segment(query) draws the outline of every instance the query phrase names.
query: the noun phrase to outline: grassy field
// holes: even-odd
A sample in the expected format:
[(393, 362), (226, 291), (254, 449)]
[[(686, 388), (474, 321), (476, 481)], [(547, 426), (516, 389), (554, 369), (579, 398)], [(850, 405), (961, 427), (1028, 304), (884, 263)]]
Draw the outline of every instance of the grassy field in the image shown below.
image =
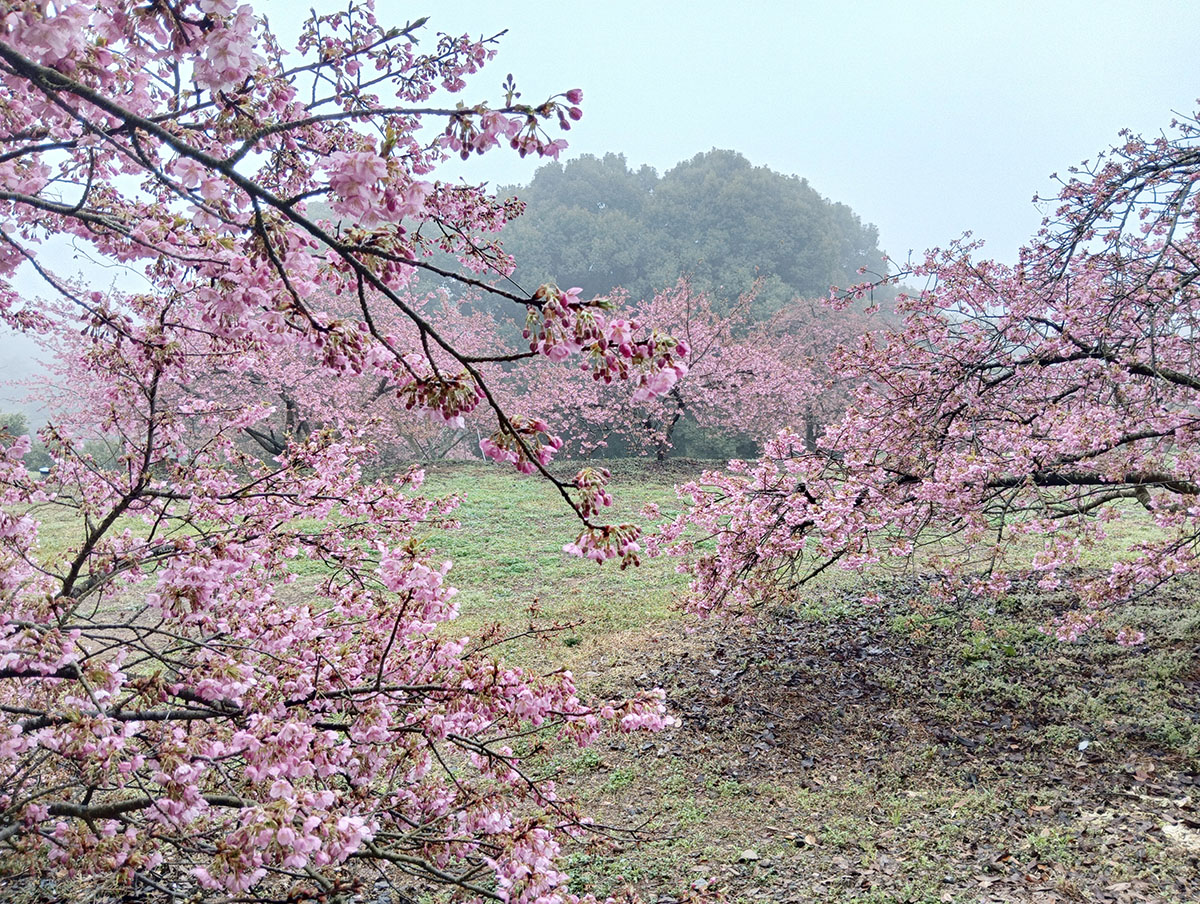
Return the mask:
[[(612, 644), (625, 634), (645, 635), (677, 618), (673, 603), (687, 581), (675, 571), (675, 560), (646, 558), (639, 568), (600, 567), (563, 553), (562, 547), (578, 534), (578, 520), (549, 482), (520, 476), (486, 464), (458, 463), (429, 467), (423, 491), (429, 495), (462, 495), (463, 501), (456, 513), (463, 529), (430, 537), (430, 542), (455, 563), (450, 580), (460, 591), (461, 616), (452, 629), (472, 633), (494, 622), (517, 630), (528, 623), (532, 606), (536, 607), (540, 623), (579, 624), (534, 649), (525, 644), (522, 656), (549, 656), (558, 664), (575, 659), (590, 646)], [(638, 511), (648, 502), (658, 503), (666, 513), (675, 507), (674, 486), (680, 471), (616, 465), (613, 481), (614, 507), (605, 511), (605, 520), (644, 522)]]
[[(1149, 634), (1146, 646), (1125, 650), (1098, 633), (1070, 646), (1052, 641), (1037, 629), (1072, 602), (1068, 594), (1018, 587), (998, 604), (968, 601), (950, 609), (932, 603), (922, 579), (834, 574), (788, 606), (765, 612), (756, 624), (695, 623), (674, 607), (685, 581), (666, 558), (623, 571), (570, 558), (561, 551), (578, 529), (570, 511), (547, 483), (478, 463), (429, 467), (425, 493), (463, 495), (460, 531), (431, 533), (427, 540), (452, 561), (463, 615), (449, 630), (476, 634), (494, 623), (519, 634), (531, 619), (567, 626), (562, 631), (513, 643), (505, 655), (532, 667), (570, 666), (586, 694), (623, 697), (640, 687), (662, 687), (679, 725), (655, 737), (626, 736), (587, 750), (554, 750), (542, 767), (604, 823), (617, 828), (571, 850), (568, 864), (580, 887), (602, 892), (632, 881), (648, 901), (670, 904), (698, 890), (719, 892), (732, 901), (942, 903), (1200, 902), (1200, 609), (1194, 580), (1168, 584), (1130, 615)], [(633, 463), (614, 466), (615, 520), (634, 519), (644, 502), (675, 507), (674, 484), (695, 473), (682, 464), (664, 468)], [(1101, 567), (1144, 529), (1133, 520), (1105, 546), (1090, 552), (1086, 567)], [(48, 545), (66, 542), (73, 525), (48, 524)], [(857, 601), (869, 590), (883, 603), (867, 608)]]
[[(1184, 902), (1200, 900), (1200, 700), (1200, 616), (1194, 583), (1170, 584), (1130, 615), (1150, 636), (1143, 648), (1123, 649), (1099, 633), (1073, 645), (1058, 644), (1037, 629), (1072, 602), (1068, 595), (1017, 587), (1001, 604), (932, 605), (920, 580), (837, 575), (751, 626), (693, 623), (672, 606), (684, 583), (670, 561), (654, 560), (624, 572), (567, 559), (559, 549), (574, 533), (570, 515), (544, 484), (476, 465), (432, 469), (427, 489), (465, 493), (462, 532), (436, 541), (456, 561), (454, 579), (462, 591), (463, 625), (522, 624), (534, 599), (544, 619), (582, 622), (539, 648), (519, 647), (511, 655), (570, 664), (588, 691), (614, 697), (644, 686), (662, 686), (681, 725), (652, 740), (627, 738), (588, 751), (560, 751), (549, 769), (605, 823), (638, 830), (573, 851), (571, 867), (582, 888), (615, 888), (617, 875), (665, 904), (695, 889), (718, 889), (733, 901), (928, 902)], [(647, 500), (670, 508), (682, 471), (627, 466), (615, 474), (615, 493), (631, 515)], [(1134, 518), (1085, 561), (1100, 568), (1145, 529)], [(884, 601), (871, 609), (856, 602), (869, 589)]]

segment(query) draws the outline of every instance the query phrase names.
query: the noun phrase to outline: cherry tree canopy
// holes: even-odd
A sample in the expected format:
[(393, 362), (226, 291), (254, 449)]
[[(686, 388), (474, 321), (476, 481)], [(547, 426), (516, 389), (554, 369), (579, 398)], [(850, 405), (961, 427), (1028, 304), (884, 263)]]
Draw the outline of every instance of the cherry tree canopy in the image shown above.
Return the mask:
[(796, 298), (765, 321), (752, 320), (757, 297), (753, 287), (724, 312), (716, 308), (707, 294), (696, 290), (687, 279), (630, 306), (635, 323), (654, 323), (679, 338), (684, 372), (661, 371), (652, 390), (644, 387), (631, 395), (622, 385), (601, 380), (578, 368), (568, 373), (542, 366), (532, 379), (531, 401), (540, 405), (552, 427), (568, 442), (568, 450), (584, 454), (613, 451), (655, 455), (661, 460), (671, 452), (678, 428), (685, 418), (708, 435), (723, 435), (763, 442), (785, 425), (794, 425), (812, 442), (820, 424), (829, 422), (846, 406), (846, 387), (828, 365), (835, 346), (883, 323), (856, 311), (831, 312), (819, 303)]
[[(541, 473), (561, 442), (536, 415), (510, 416), (497, 383), (521, 359), (574, 357), (600, 376), (653, 394), (661, 373), (682, 370), (674, 338), (632, 326), (604, 303), (546, 284), (529, 298), (491, 284), (511, 267), (494, 234), (520, 207), (469, 185), (438, 182), (434, 170), (448, 153), (468, 157), (497, 147), (554, 157), (565, 144), (549, 134), (581, 117), (577, 88), (535, 104), (521, 103), (511, 76), (494, 102), (448, 101), (488, 59), (493, 42), (424, 33), (421, 22), (381, 24), (368, 0), (310, 17), (287, 53), (250, 6), (227, 0), (169, 0), (151, 3), (20, 0), (0, 8), (0, 316), (10, 328), (42, 336), (60, 350), (75, 405), (41, 434), (56, 462), (44, 481), (23, 468), (29, 438), (0, 438), (0, 871), (29, 879), (28, 892), (61, 898), (63, 877), (155, 895), (334, 896), (404, 874), (460, 887), (469, 897), (544, 902), (573, 900), (554, 856), (583, 820), (524, 764), (544, 731), (587, 742), (603, 730), (653, 729), (665, 723), (660, 694), (591, 705), (579, 700), (569, 673), (540, 678), (503, 664), (489, 646), (437, 630), (456, 613), (447, 569), (416, 537), (452, 519), (452, 504), (421, 498), (419, 471), (380, 484), (362, 478), (374, 449), (339, 402), (348, 386), (443, 424), (489, 411), (488, 455)], [(529, 345), (513, 354), (483, 347), (455, 316), (433, 316), (414, 284), (422, 272), (518, 306), (530, 325)], [(584, 522), (574, 548), (596, 558), (636, 558), (637, 528), (591, 521), (609, 499), (598, 474), (554, 482)], [(137, 272), (145, 291), (101, 293), (58, 268), (64, 236), (101, 261)], [(327, 388), (321, 423), (270, 420), (287, 387)], [(50, 300), (24, 299), (13, 285), (18, 274), (36, 274)], [(116, 461), (98, 462), (83, 446), (94, 435), (108, 440)], [(247, 452), (246, 434), (267, 436), (271, 456)], [(319, 578), (297, 582), (299, 561), (315, 562)], [(429, 263), (433, 251), (454, 255), (454, 268)]]
[[(1064, 181), (1055, 211), (1013, 268), (973, 259), (970, 245), (933, 253), (899, 280), (927, 280), (927, 289), (898, 300), (904, 326), (841, 350), (836, 367), (860, 386), (845, 417), (827, 430), (812, 453), (792, 432), (779, 435), (756, 464), (738, 463), (687, 488), (691, 509), (666, 532), (685, 553), (695, 552), (693, 600), (701, 610), (748, 605), (804, 581), (833, 564), (856, 569), (879, 563), (922, 561), (975, 592), (1002, 594), (1016, 574), (1033, 574), (1045, 588), (1070, 579), (1079, 590), (1082, 606), (1059, 624), (1059, 635), (1072, 639), (1102, 618), (1105, 607), (1179, 573), (1196, 570), (1200, 540), (1200, 199), (1200, 136), (1195, 119), (1176, 123), (1171, 136), (1149, 141), (1125, 134), (1122, 143)], [(1119, 519), (1148, 518), (1157, 530), (1103, 575), (1079, 570), (1081, 551)], [(699, 525), (716, 546), (702, 549), (680, 538), (684, 524)], [(1140, 632), (1122, 628), (1119, 639), (1137, 641)]]

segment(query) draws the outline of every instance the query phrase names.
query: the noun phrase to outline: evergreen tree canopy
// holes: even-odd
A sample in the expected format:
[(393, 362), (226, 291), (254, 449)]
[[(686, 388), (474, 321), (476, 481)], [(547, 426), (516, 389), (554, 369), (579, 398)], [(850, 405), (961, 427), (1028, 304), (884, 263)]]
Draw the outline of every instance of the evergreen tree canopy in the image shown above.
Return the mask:
[(859, 267), (880, 268), (877, 228), (863, 222), (848, 206), (825, 199), (806, 180), (753, 165), (738, 152), (714, 149), (675, 166), (660, 177), (652, 167), (630, 168), (622, 154), (585, 155), (565, 164), (553, 163), (539, 168), (529, 186), (507, 188), (527, 203), (526, 213), (505, 228), (504, 246), (520, 263), (514, 277), (522, 286), (535, 286), (554, 278), (560, 285), (581, 286), (585, 297), (624, 287), (635, 298), (647, 297), (686, 274), (695, 286), (727, 304), (757, 279), (765, 281), (759, 295), (762, 315), (799, 296), (824, 296), (833, 284), (844, 286), (860, 281)]

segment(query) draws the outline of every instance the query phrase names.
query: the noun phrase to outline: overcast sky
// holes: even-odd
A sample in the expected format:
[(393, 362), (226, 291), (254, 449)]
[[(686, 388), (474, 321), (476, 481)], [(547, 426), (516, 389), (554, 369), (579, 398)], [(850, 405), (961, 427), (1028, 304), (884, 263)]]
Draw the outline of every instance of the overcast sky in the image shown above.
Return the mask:
[[(1031, 196), (1053, 190), (1048, 177), (1114, 143), (1121, 127), (1154, 134), (1168, 126), (1173, 112), (1192, 113), (1200, 96), (1200, 1), (1014, 0), (875, 0), (871, 2), (709, 2), (602, 0), (594, 2), (496, 2), (492, 0), (441, 0), (426, 7), (396, 0), (377, 0), (380, 16), (398, 23), (429, 14), (429, 29), (478, 35), (507, 30), (497, 57), (466, 92), (471, 99), (494, 90), (510, 71), (530, 101), (576, 86), (584, 89), (584, 119), (569, 133), (570, 154), (621, 151), (634, 166), (647, 163), (661, 171), (710, 147), (739, 150), (754, 163), (806, 178), (820, 193), (848, 205), (881, 230), (881, 246), (894, 256), (946, 243), (968, 228), (988, 242), (987, 254), (1008, 261), (1041, 222)], [(491, 153), (460, 170), (466, 178), (527, 182), (536, 164)], [(292, 7), (289, 0), (274, 0), (265, 8)]]

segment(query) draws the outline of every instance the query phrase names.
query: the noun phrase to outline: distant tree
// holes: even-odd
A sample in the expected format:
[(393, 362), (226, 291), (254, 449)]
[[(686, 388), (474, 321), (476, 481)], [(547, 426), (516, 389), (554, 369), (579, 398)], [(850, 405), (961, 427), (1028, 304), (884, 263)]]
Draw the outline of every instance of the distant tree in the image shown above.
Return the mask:
[(0, 412), (0, 442), (10, 442), (17, 437), (29, 434), (28, 422), (26, 415), (20, 412)]
[(551, 163), (539, 169), (528, 186), (507, 189), (526, 203), (526, 211), (505, 231), (504, 246), (519, 262), (514, 278), (521, 284), (537, 284), (553, 272), (565, 283), (582, 286), (585, 295), (605, 294), (620, 286), (635, 298), (647, 298), (685, 274), (697, 291), (708, 293), (719, 306), (731, 305), (749, 285), (759, 282), (756, 317), (767, 315), (797, 297), (825, 297), (830, 286), (857, 283), (859, 268), (879, 269), (882, 260), (876, 228), (864, 224), (847, 206), (826, 200), (803, 179), (753, 165), (735, 151), (712, 150), (679, 164), (660, 177), (649, 167), (631, 170), (622, 155), (584, 156), (563, 164)]
[[(0, 413), (0, 445), (8, 445), (18, 438), (31, 434), (27, 417), (23, 412)], [(51, 466), (54, 461), (39, 440), (32, 444), (30, 449), (23, 457), (23, 462), (26, 468), (33, 470)]]
[[(850, 403), (860, 377), (839, 350), (862, 343), (896, 321), (890, 305), (883, 311), (875, 301), (860, 302), (835, 311), (831, 309), (826, 299), (796, 299), (777, 310), (768, 320), (755, 325), (749, 342), (756, 347), (770, 350), (770, 354), (785, 363), (781, 371), (799, 375), (803, 391), (793, 389), (780, 394), (791, 401), (787, 419), (776, 421), (775, 428), (783, 423), (803, 434), (804, 447), (814, 451), (825, 428), (839, 419)], [(776, 430), (760, 428), (755, 435), (760, 441)]]
[(724, 311), (685, 280), (629, 307), (634, 321), (659, 324), (683, 341), (685, 370), (658, 374), (654, 393), (641, 389), (631, 395), (620, 386), (593, 379), (589, 371), (541, 366), (530, 390), (552, 427), (567, 441), (567, 453), (652, 455), (661, 460), (671, 455), (680, 429), (691, 424), (708, 437), (722, 436), (761, 443), (786, 423), (805, 433), (813, 444), (818, 431), (844, 409), (849, 394), (831, 362), (835, 347), (880, 324), (861, 314), (848, 311), (831, 318), (821, 304), (798, 299), (762, 324), (751, 320), (755, 291), (746, 293)]
[[(350, 374), (333, 381), (326, 379), (320, 362), (306, 349), (290, 347), (268, 357), (243, 361), (237, 372), (216, 366), (206, 381), (189, 385), (181, 395), (214, 399), (231, 392), (251, 392), (270, 408), (260, 422), (243, 427), (245, 433), (266, 455), (281, 455), (291, 442), (306, 440), (311, 433), (345, 422), (365, 432), (389, 462), (433, 461), (454, 454), (477, 454), (479, 435), (490, 433), (487, 410), (464, 410), (447, 418), (421, 408), (414, 396), (377, 373)], [(483, 358), (513, 354), (494, 315), (474, 308), (481, 293), (467, 290), (454, 297), (447, 291), (420, 292), (421, 282), (414, 277), (405, 296), (408, 306), (439, 331), (459, 352)], [(438, 347), (423, 348), (420, 333), (409, 318), (395, 311), (381, 311), (374, 321), (378, 329), (389, 337), (390, 346), (419, 368), (428, 354), (440, 369), (455, 371), (455, 359)], [(515, 406), (516, 382), (504, 379), (499, 363), (481, 360), (476, 367), (494, 382), (491, 393), (506, 410)], [(345, 298), (330, 297), (322, 300), (328, 311), (351, 317), (354, 310)]]
[(606, 294), (621, 286), (636, 294), (650, 284), (645, 274), (670, 251), (645, 227), (644, 212), (658, 182), (657, 173), (645, 166), (635, 172), (628, 169), (624, 156), (611, 153), (599, 158), (586, 154), (564, 165), (555, 164), (539, 168), (528, 187), (510, 186), (502, 191), (518, 196), (525, 204), (525, 213), (504, 232), (504, 249), (516, 258), (528, 255), (530, 260), (523, 260), (512, 277), (520, 284), (541, 284), (535, 281), (557, 267), (562, 284), (579, 285), (587, 296)]

